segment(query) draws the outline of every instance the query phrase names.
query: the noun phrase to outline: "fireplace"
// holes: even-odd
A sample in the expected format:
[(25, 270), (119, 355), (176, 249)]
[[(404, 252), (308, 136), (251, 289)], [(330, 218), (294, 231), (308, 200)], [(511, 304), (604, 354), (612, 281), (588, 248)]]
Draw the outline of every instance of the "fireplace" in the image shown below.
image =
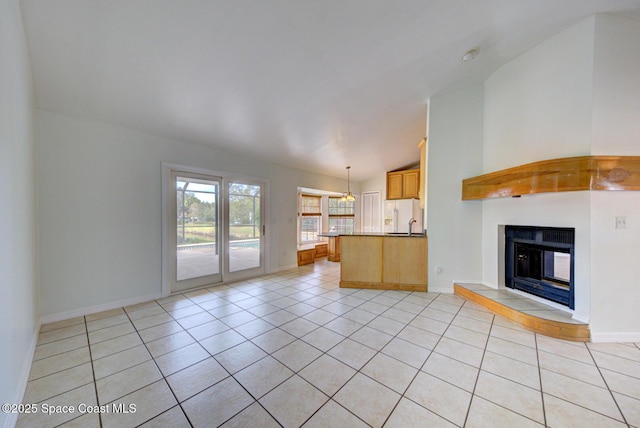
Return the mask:
[(531, 226), (505, 226), (505, 287), (516, 289), (555, 302), (573, 309), (574, 305), (574, 251), (575, 229), (571, 228), (541, 227)]

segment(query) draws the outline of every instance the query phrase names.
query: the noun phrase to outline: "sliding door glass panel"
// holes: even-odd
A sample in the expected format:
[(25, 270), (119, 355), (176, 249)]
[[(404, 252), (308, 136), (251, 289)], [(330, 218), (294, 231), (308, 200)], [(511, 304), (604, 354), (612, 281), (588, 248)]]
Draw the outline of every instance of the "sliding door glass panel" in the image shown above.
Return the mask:
[[(220, 271), (220, 230), (219, 226), (220, 200), (220, 179), (207, 179), (191, 175), (177, 175), (176, 180), (176, 283), (190, 281), (189, 286), (203, 285), (209, 283), (219, 281)], [(194, 282), (196, 278), (202, 279)]]
[(263, 210), (262, 185), (238, 182), (229, 182), (228, 192), (228, 272), (236, 272), (262, 268), (263, 230), (262, 214)]

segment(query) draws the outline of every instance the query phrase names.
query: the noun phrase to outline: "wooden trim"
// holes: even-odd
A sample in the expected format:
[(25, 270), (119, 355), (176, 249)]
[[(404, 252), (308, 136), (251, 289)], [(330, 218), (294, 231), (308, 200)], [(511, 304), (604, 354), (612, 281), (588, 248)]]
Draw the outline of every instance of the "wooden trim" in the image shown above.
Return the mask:
[(533, 332), (547, 336), (570, 341), (578, 341), (585, 342), (590, 340), (590, 331), (588, 325), (584, 324), (576, 324), (544, 319), (536, 316), (524, 313), (506, 306), (500, 303), (458, 285), (454, 283), (454, 293), (460, 296), (484, 307), (495, 313), (504, 317), (516, 323), (526, 329)]
[(509, 197), (515, 197), (527, 194), (554, 192), (597, 190), (619, 191), (640, 190), (640, 156), (580, 156), (547, 160), (522, 165), (462, 180), (462, 200), (475, 200), (488, 198)]
[(385, 290), (408, 291), (427, 292), (427, 284), (413, 284), (391, 283), (374, 282), (358, 281), (342, 281), (341, 279), (339, 286), (343, 288), (355, 288), (368, 289)]

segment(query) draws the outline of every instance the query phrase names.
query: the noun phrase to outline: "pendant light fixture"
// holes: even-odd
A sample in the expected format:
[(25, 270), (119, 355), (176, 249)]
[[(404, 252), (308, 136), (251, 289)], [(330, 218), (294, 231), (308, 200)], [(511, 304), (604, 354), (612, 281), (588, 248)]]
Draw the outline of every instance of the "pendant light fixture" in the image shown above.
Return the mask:
[(346, 168), (348, 176), (348, 192), (344, 193), (342, 197), (341, 196), (341, 201), (347, 201), (351, 202), (356, 200), (355, 196), (351, 193), (350, 188), (350, 166), (347, 166)]

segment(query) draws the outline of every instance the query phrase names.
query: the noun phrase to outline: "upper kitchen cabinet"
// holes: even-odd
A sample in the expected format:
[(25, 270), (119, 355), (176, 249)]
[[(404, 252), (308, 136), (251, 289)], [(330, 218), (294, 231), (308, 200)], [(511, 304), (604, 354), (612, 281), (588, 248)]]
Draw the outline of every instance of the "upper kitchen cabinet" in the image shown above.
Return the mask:
[(395, 171), (387, 173), (387, 200), (400, 199), (419, 198), (420, 190), (420, 169), (413, 169), (411, 170)]

